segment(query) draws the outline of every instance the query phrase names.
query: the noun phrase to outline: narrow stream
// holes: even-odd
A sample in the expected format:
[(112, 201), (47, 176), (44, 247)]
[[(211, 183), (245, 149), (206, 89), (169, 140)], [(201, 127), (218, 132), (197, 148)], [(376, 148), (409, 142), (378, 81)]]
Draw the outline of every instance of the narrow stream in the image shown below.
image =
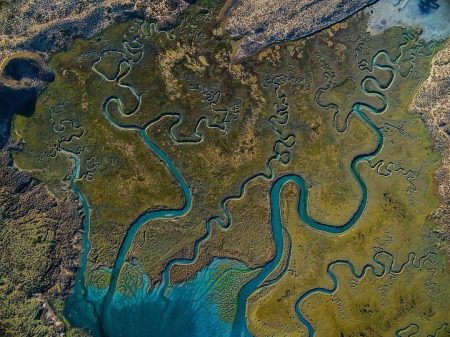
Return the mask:
[[(112, 103), (116, 103), (120, 111), (122, 106), (119, 97), (108, 97), (101, 112), (113, 126), (128, 132), (136, 132), (146, 145), (165, 165), (180, 186), (184, 196), (184, 207), (177, 209), (155, 210), (143, 213), (130, 226), (121, 245), (112, 270), (109, 288), (100, 303), (88, 298), (84, 275), (86, 271), (90, 246), (89, 237), (89, 206), (85, 197), (75, 184), (79, 176), (79, 158), (71, 153), (66, 153), (75, 159), (74, 171), (70, 185), (81, 201), (85, 215), (84, 222), (83, 252), (80, 270), (77, 277), (73, 295), (68, 299), (65, 310), (66, 317), (76, 326), (87, 327), (95, 336), (150, 336), (178, 336), (183, 331), (182, 337), (198, 337), (198, 328), (192, 328), (189, 317), (196, 314), (200, 309), (191, 302), (186, 302), (176, 289), (189, 289), (181, 285), (174, 288), (167, 294), (171, 267), (176, 264), (189, 264), (197, 258), (200, 244), (209, 238), (211, 231), (211, 223), (215, 221), (224, 227), (228, 226), (215, 217), (206, 221), (206, 234), (194, 243), (194, 257), (190, 259), (175, 259), (169, 262), (163, 274), (162, 283), (142, 298), (142, 305), (136, 302), (132, 317), (114, 309), (120, 299), (120, 294), (116, 293), (118, 279), (129, 250), (138, 231), (144, 224), (156, 219), (173, 219), (181, 217), (189, 212), (192, 204), (191, 192), (184, 178), (172, 161), (151, 139), (146, 132), (146, 128), (121, 124), (110, 115), (108, 107)], [(366, 208), (368, 193), (367, 188), (357, 169), (359, 163), (366, 161), (376, 156), (383, 146), (383, 136), (380, 130), (365, 113), (381, 114), (388, 105), (381, 91), (387, 88), (381, 86), (374, 77), (367, 77), (361, 84), (367, 95), (380, 97), (386, 105), (381, 110), (363, 103), (356, 103), (351, 111), (377, 135), (377, 145), (371, 152), (355, 156), (351, 163), (351, 171), (362, 193), (361, 201), (355, 212), (346, 223), (338, 226), (322, 223), (310, 217), (307, 210), (308, 198), (308, 189), (303, 178), (295, 174), (281, 176), (273, 183), (270, 194), (271, 218), (273, 235), (276, 247), (275, 257), (263, 267), (259, 269), (257, 275), (243, 286), (238, 295), (235, 319), (231, 326), (220, 321), (216, 307), (205, 313), (205, 319), (215, 320), (217, 336), (226, 336), (231, 332), (232, 337), (251, 336), (247, 326), (246, 308), (249, 297), (262, 285), (264, 281), (276, 268), (282, 257), (284, 244), (280, 200), (282, 189), (287, 183), (293, 183), (299, 188), (298, 215), (304, 224), (314, 230), (332, 234), (340, 234), (349, 230), (360, 218)], [(329, 289), (315, 288), (300, 296), (296, 304), (296, 311), (299, 319), (308, 329), (310, 337), (314, 335), (314, 330), (300, 310), (301, 302), (312, 293), (334, 291)], [(271, 180), (272, 172), (269, 159), (267, 166), (268, 174), (259, 174), (246, 180), (241, 187), (242, 194), (247, 183), (259, 176)], [(389, 85), (394, 81), (394, 68), (376, 65), (375, 59), (380, 55), (388, 55), (384, 52), (380, 52), (374, 58), (374, 68), (392, 72), (392, 80)], [(365, 90), (365, 81), (373, 81), (380, 90), (376, 92)], [(119, 333), (117, 327), (134, 325), (143, 327), (138, 329), (134, 327)], [(229, 215), (224, 203), (231, 197), (224, 199), (221, 205), (225, 215)], [(328, 272), (336, 287), (337, 281), (333, 274)], [(362, 276), (369, 267), (365, 266)], [(334, 261), (338, 263), (350, 263), (343, 261)]]

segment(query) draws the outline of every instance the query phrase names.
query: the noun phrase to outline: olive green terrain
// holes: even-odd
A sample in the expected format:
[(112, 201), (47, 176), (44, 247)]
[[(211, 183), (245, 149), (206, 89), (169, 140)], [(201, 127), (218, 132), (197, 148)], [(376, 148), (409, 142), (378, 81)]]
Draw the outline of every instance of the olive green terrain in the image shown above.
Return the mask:
[[(298, 218), (296, 201), (299, 196), (293, 185), (285, 190), (283, 200), (284, 225), (294, 241), (288, 273), (275, 284), (262, 289), (250, 299), (248, 310), (251, 330), (257, 336), (307, 336), (306, 328), (299, 320), (295, 311), (297, 306), (316, 330), (316, 336), (327, 336), (331, 333), (342, 336), (378, 336), (395, 335), (399, 329), (405, 328), (404, 335), (419, 331), (421, 336), (447, 333), (448, 313), (449, 281), (447, 257), (438, 252), (435, 225), (426, 219), (439, 203), (433, 175), (439, 165), (439, 157), (434, 151), (429, 136), (419, 116), (409, 112), (408, 108), (421, 83), (427, 78), (433, 50), (419, 41), (416, 32), (394, 28), (379, 36), (370, 37), (363, 48), (358, 44), (348, 44), (344, 50), (355, 55), (342, 64), (326, 56), (334, 76), (331, 85), (319, 97), (321, 106), (329, 106), (329, 112), (337, 113), (336, 127), (347, 132), (354, 128), (354, 118), (347, 124), (343, 112), (350, 112), (353, 104), (367, 100), (359, 90), (363, 87), (362, 77), (369, 75), (377, 77), (380, 84), (389, 83), (389, 77), (380, 70), (371, 71), (371, 61), (378, 51), (386, 50), (392, 61), (398, 58), (393, 83), (384, 92), (388, 105), (383, 113), (371, 116), (383, 134), (384, 142), (382, 150), (375, 158), (360, 166), (360, 171), (369, 191), (367, 208), (355, 227), (341, 237), (309, 230)], [(388, 266), (393, 263), (381, 277), (376, 277), (370, 270), (360, 279), (354, 277), (348, 266), (339, 265), (332, 267), (340, 285), (333, 295), (313, 294), (298, 305), (297, 300), (301, 294), (315, 287), (334, 288), (327, 269), (336, 260), (350, 261), (358, 274), (366, 264), (373, 264), (378, 272), (382, 269), (374, 262), (375, 257)], [(351, 32), (352, 18), (348, 27), (334, 32), (332, 44), (337, 44)], [(360, 49), (366, 49), (367, 67), (360, 68), (357, 63)], [(428, 256), (430, 260), (419, 264), (420, 259)], [(395, 274), (402, 264), (406, 264), (403, 271)]]
[[(149, 152), (137, 133), (123, 132), (111, 125), (101, 114), (102, 99), (116, 88), (109, 82), (104, 83), (91, 69), (91, 64), (97, 55), (93, 48), (103, 48), (102, 41), (95, 43), (78, 40), (72, 52), (58, 55), (52, 59), (51, 64), (56, 71), (56, 78), (39, 100), (31, 123), (25, 118), (16, 118), (15, 129), (18, 138), (24, 135), (24, 151), (16, 154), (15, 161), (21, 168), (31, 170), (40, 179), (48, 182), (57, 191), (63, 178), (68, 174), (67, 166), (70, 162), (62, 150), (80, 155), (81, 164), (79, 186), (86, 195), (91, 209), (90, 238), (93, 247), (90, 257), (93, 262), (110, 266), (113, 262), (120, 242), (129, 225), (138, 215), (151, 208), (175, 207), (183, 202), (180, 188), (174, 182), (168, 171), (155, 155)], [(115, 35), (103, 37), (109, 41), (121, 36), (129, 26), (118, 26)]]
[[(139, 215), (152, 209), (181, 208), (185, 201), (180, 187), (162, 161), (146, 146), (136, 128), (140, 128), (171, 159), (186, 181), (192, 195), (192, 206), (187, 214), (174, 220), (157, 220), (146, 223), (137, 233), (117, 287), (124, 294), (132, 295), (126, 284), (142, 269), (155, 285), (170, 259), (191, 258), (193, 263), (174, 266), (170, 272), (172, 284), (191, 279), (216, 256), (242, 261), (253, 270), (262, 266), (275, 256), (270, 209), (270, 192), (274, 179), (291, 172), (302, 176), (308, 187), (308, 214), (317, 221), (339, 226), (351, 219), (362, 200), (362, 192), (350, 167), (356, 157), (376, 150), (378, 130), (383, 134), (383, 146), (373, 159), (362, 161), (356, 168), (368, 190), (367, 208), (352, 229), (341, 235), (324, 234), (305, 225), (298, 218), (298, 190), (289, 185), (282, 194), (284, 234), (289, 240), (281, 263), (260, 290), (251, 297), (246, 310), (250, 329), (255, 336), (307, 336), (307, 331), (296, 315), (297, 298), (313, 287), (333, 287), (326, 268), (336, 260), (350, 261), (358, 272), (382, 252), (382, 261), (394, 264), (380, 278), (368, 272), (355, 280), (347, 266), (332, 267), (340, 284), (334, 295), (314, 294), (298, 305), (321, 337), (337, 330), (343, 336), (390, 336), (414, 322), (420, 326), (420, 334), (431, 334), (445, 322), (450, 303), (440, 299), (449, 298), (448, 260), (436, 250), (435, 226), (427, 217), (439, 204), (433, 175), (440, 163), (421, 119), (408, 109), (421, 83), (427, 78), (433, 54), (441, 47), (424, 43), (416, 31), (394, 27), (377, 36), (366, 35), (366, 18), (362, 13), (308, 38), (271, 46), (238, 63), (232, 62), (234, 43), (224, 34), (219, 16), (220, 5), (209, 4), (188, 9), (179, 26), (169, 32), (159, 31), (157, 25), (142, 20), (117, 24), (91, 40), (77, 40), (72, 50), (54, 56), (50, 62), (57, 78), (39, 98), (32, 118), (18, 117), (14, 120), (15, 139), (22, 142), (23, 150), (14, 154), (15, 163), (49, 185), (53, 193), (59, 197), (73, 168), (67, 152), (80, 156), (80, 178), (75, 183), (87, 198), (90, 208), (90, 282), (103, 289), (109, 286), (109, 273), (127, 229)], [(364, 111), (377, 127), (372, 129), (354, 111), (355, 104), (372, 106), (377, 112)], [(223, 287), (235, 297), (238, 290), (227, 283)], [(234, 314), (221, 311), (225, 320), (230, 321)], [(202, 239), (197, 257), (192, 247)], [(420, 263), (427, 256), (436, 256), (436, 260)], [(108, 113), (119, 127), (108, 121)]]
[[(204, 236), (207, 222), (215, 215), (222, 216), (222, 223), (212, 222), (211, 237), (200, 246), (200, 254), (193, 264), (173, 267), (172, 280), (176, 282), (189, 278), (210, 262), (213, 256), (223, 256), (244, 261), (251, 267), (261, 266), (274, 256), (269, 211), (267, 207), (270, 182), (264, 181), (270, 178), (271, 168), (275, 171), (274, 176), (290, 172), (299, 173), (311, 185), (309, 209), (311, 215), (320, 221), (341, 224), (351, 217), (360, 202), (361, 196), (357, 185), (349, 169), (352, 159), (358, 154), (371, 151), (376, 145), (376, 136), (361, 122), (355, 120), (353, 128), (344, 134), (337, 133), (333, 126), (333, 114), (328, 114), (314, 102), (314, 93), (319, 87), (328, 85), (320, 72), (315, 72), (313, 67), (320, 67), (319, 61), (315, 61), (315, 53), (327, 51), (326, 39), (320, 38), (309, 41), (271, 47), (241, 64), (228, 66), (230, 74), (220, 78), (236, 78), (236, 85), (247, 87), (249, 97), (243, 100), (243, 107), (249, 99), (251, 110), (243, 110), (239, 118), (223, 135), (203, 127), (195, 130), (202, 136), (200, 144), (195, 142), (179, 144), (176, 135), (167, 138), (167, 130), (173, 131), (178, 124), (171, 128), (173, 122), (167, 121), (167, 126), (156, 124), (149, 126), (149, 133), (162, 149), (167, 152), (186, 178), (194, 194), (192, 211), (178, 221), (160, 221), (156, 224), (150, 223), (138, 234), (132, 254), (140, 259), (149, 273), (157, 273), (163, 266), (158, 264), (171, 258), (174, 250), (179, 250), (180, 238), (184, 226), (189, 225), (190, 230), (197, 229), (196, 238)], [(267, 186), (256, 193), (252, 191), (253, 182), (246, 185), (242, 197), (239, 188), (246, 180), (261, 174), (257, 179)], [(277, 109), (282, 109), (287, 100), (289, 106), (287, 123), (277, 117)], [(223, 217), (219, 201), (233, 197), (224, 204), (230, 213), (230, 217)], [(176, 230), (178, 234), (165, 239), (164, 228)], [(146, 256), (159, 256), (165, 253), (166, 259), (146, 259)], [(219, 53), (214, 59), (223, 59), (224, 50)], [(280, 89), (275, 90), (276, 82), (280, 80)], [(192, 257), (192, 253), (184, 253), (186, 257)], [(232, 205), (239, 203), (242, 210)], [(225, 68), (219, 64), (213, 68)], [(230, 58), (230, 47), (226, 59)], [(209, 64), (211, 57), (206, 57)]]

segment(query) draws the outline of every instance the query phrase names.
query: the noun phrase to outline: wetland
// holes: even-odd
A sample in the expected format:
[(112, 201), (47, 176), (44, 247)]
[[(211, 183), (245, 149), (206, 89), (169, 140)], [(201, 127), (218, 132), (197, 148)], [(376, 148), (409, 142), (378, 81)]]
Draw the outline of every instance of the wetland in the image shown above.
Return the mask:
[(14, 116), (10, 138), (19, 145), (12, 150), (15, 165), (48, 186), (49, 193), (60, 199), (70, 193), (78, 199), (82, 221), (81, 254), (71, 293), (58, 313), (64, 320), (68, 335), (82, 329), (95, 337), (224, 336), (444, 336), (449, 333), (450, 283), (448, 255), (438, 227), (429, 216), (442, 203), (434, 174), (442, 162), (420, 115), (409, 108), (430, 73), (434, 56), (448, 46), (448, 41), (423, 40), (420, 29), (394, 26), (374, 35), (367, 32), (369, 14), (362, 12), (306, 38), (269, 45), (250, 56), (235, 61), (236, 42), (224, 33), (221, 1), (199, 1), (184, 12), (177, 26), (164, 31), (154, 22), (136, 19), (113, 25), (91, 39), (77, 39), (71, 49), (54, 55), (49, 62), (55, 77), (37, 97), (33, 114)]

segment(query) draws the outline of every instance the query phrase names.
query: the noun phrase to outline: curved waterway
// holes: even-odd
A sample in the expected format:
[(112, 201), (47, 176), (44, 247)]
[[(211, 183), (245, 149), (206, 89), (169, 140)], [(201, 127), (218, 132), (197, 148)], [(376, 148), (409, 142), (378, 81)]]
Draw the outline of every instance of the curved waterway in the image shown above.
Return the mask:
[[(375, 114), (379, 114), (385, 111), (387, 107), (387, 100), (381, 92), (367, 91), (365, 85), (369, 80), (376, 84), (377, 88), (384, 90), (388, 88), (394, 80), (394, 68), (383, 66), (378, 67), (375, 61), (380, 55), (389, 56), (383, 51), (374, 56), (374, 68), (390, 71), (392, 77), (390, 82), (385, 86), (380, 85), (375, 77), (371, 76), (366, 77), (362, 82), (362, 89), (369, 96), (375, 96), (380, 97), (383, 103), (383, 107), (379, 109), (368, 104), (359, 102), (354, 105), (351, 112), (354, 114), (377, 135), (377, 145), (375, 149), (369, 153), (356, 156), (351, 163), (351, 171), (357, 182), (362, 193), (362, 199), (356, 211), (347, 222), (339, 226), (322, 223), (317, 221), (309, 216), (307, 211), (308, 193), (308, 189), (304, 180), (301, 176), (294, 174), (282, 176), (276, 180), (272, 187), (270, 197), (272, 231), (276, 246), (276, 253), (274, 258), (262, 268), (259, 274), (245, 285), (241, 290), (238, 297), (238, 305), (237, 312), (231, 335), (233, 337), (238, 337), (251, 336), (247, 326), (246, 315), (246, 304), (249, 298), (261, 285), (264, 281), (273, 271), (281, 260), (284, 242), (283, 241), (280, 199), (282, 188), (288, 183), (294, 183), (298, 188), (300, 193), (298, 205), (298, 213), (299, 217), (306, 226), (316, 230), (331, 234), (340, 234), (345, 232), (351, 228), (359, 219), (363, 213), (367, 203), (368, 191), (357, 169), (357, 167), (360, 162), (369, 160), (377, 155), (383, 146), (383, 135), (379, 127), (366, 115), (364, 111)], [(304, 317), (299, 308), (300, 303), (308, 296), (300, 296), (296, 303), (296, 312), (299, 319), (307, 328), (310, 336), (314, 336), (314, 330), (312, 326)], [(320, 288), (314, 288), (307, 294), (311, 294), (323, 290)]]
[(76, 180), (79, 179), (80, 167), (80, 163), (79, 156), (74, 153), (62, 150), (61, 152), (73, 158), (74, 162), (74, 167), (70, 182), (70, 187), (78, 197), (81, 203), (84, 215), (83, 224), (84, 235), (82, 241), (83, 249), (80, 264), (80, 269), (77, 274), (75, 281), (73, 292), (66, 302), (64, 309), (64, 314), (69, 321), (76, 326), (83, 327), (91, 331), (97, 330), (99, 322), (93, 318), (97, 316), (96, 310), (93, 304), (85, 299), (86, 292), (84, 276), (88, 262), (88, 257), (90, 250), (89, 232), (90, 216), (90, 209), (86, 197), (76, 185)]
[[(421, 331), (420, 326), (415, 323), (410, 323), (407, 327), (397, 330), (395, 337), (410, 337), (417, 336)], [(449, 326), (448, 323), (443, 323), (436, 329), (432, 335), (428, 333), (427, 337), (436, 337), (442, 333), (446, 334), (446, 335), (450, 334)]]
[[(141, 127), (121, 124), (110, 115), (108, 107), (112, 103), (116, 103), (120, 112), (122, 105), (118, 97), (108, 97), (101, 112), (113, 126), (128, 132), (136, 132), (146, 145), (166, 166), (182, 189), (185, 201), (183, 208), (148, 211), (139, 216), (130, 226), (121, 245), (112, 270), (110, 284), (106, 291), (92, 290), (92, 285), (85, 285), (84, 275), (87, 267), (87, 256), (89, 252), (89, 206), (83, 194), (76, 186), (75, 182), (79, 177), (79, 160), (75, 154), (69, 154), (75, 159), (74, 172), (70, 186), (80, 198), (85, 213), (83, 246), (84, 250), (74, 292), (67, 302), (65, 314), (74, 325), (88, 328), (94, 335), (107, 337), (116, 336), (146, 336), (150, 337), (169, 336), (198, 337), (206, 331), (215, 336), (251, 336), (247, 326), (246, 307), (249, 298), (275, 269), (282, 258), (284, 242), (281, 214), (281, 193), (284, 186), (289, 183), (295, 184), (299, 189), (298, 214), (302, 222), (312, 229), (332, 234), (339, 234), (348, 231), (359, 219), (365, 210), (368, 194), (367, 188), (357, 169), (359, 163), (375, 157), (383, 146), (383, 136), (380, 130), (371, 119), (367, 117), (366, 112), (377, 114), (383, 112), (388, 105), (382, 92), (366, 90), (364, 83), (372, 80), (380, 91), (386, 89), (373, 77), (367, 77), (361, 84), (367, 95), (380, 97), (384, 103), (381, 109), (362, 103), (356, 103), (351, 112), (375, 133), (377, 138), (377, 145), (371, 152), (355, 156), (351, 163), (351, 171), (362, 193), (361, 202), (354, 213), (347, 222), (341, 225), (333, 225), (320, 222), (310, 217), (307, 210), (308, 198), (308, 188), (303, 178), (295, 173), (280, 177), (273, 183), (270, 194), (271, 220), (276, 249), (275, 257), (258, 271), (257, 275), (244, 284), (238, 295), (235, 319), (231, 326), (220, 319), (219, 310), (214, 303), (190, 299), (186, 301), (186, 294), (197, 293), (199, 288), (206, 288), (201, 293), (206, 293), (211, 280), (205, 281), (197, 276), (193, 282), (169, 287), (169, 275), (172, 266), (176, 264), (190, 264), (197, 258), (200, 244), (209, 238), (213, 220), (225, 228), (230, 225), (231, 217), (226, 208), (226, 201), (233, 197), (226, 197), (220, 205), (229, 222), (223, 223), (218, 216), (206, 220), (206, 234), (197, 240), (194, 245), (194, 256), (190, 259), (174, 259), (169, 262), (163, 273), (162, 282), (149, 293), (144, 286), (141, 297), (135, 297), (131, 305), (126, 297), (116, 291), (119, 276), (134, 238), (142, 226), (152, 220), (179, 218), (189, 212), (192, 202), (191, 192), (184, 178), (172, 161), (151, 139), (146, 132), (147, 126)], [(331, 290), (317, 288), (301, 296), (297, 301), (296, 308), (299, 319), (308, 329), (310, 336), (314, 335), (314, 329), (305, 319), (299, 308), (302, 300), (311, 294), (320, 291), (326, 292)], [(261, 173), (247, 179), (241, 186), (239, 195), (243, 194), (247, 183), (258, 177), (272, 179), (271, 158), (267, 163), (268, 174)], [(207, 272), (211, 273), (210, 269), (220, 265), (220, 260), (200, 272), (200, 276)], [(379, 70), (394, 71), (390, 68), (380, 65)], [(205, 320), (212, 323), (201, 326), (199, 322)], [(98, 296), (91, 296), (94, 292), (102, 294)], [(198, 307), (201, 301), (203, 309)]]
[(130, 226), (120, 247), (111, 275), (111, 279), (109, 288), (103, 303), (103, 321), (107, 321), (107, 315), (114, 295), (121, 269), (125, 261), (129, 249), (137, 233), (142, 226), (144, 224), (156, 219), (170, 219), (179, 217), (185, 215), (189, 210), (192, 204), (192, 197), (189, 188), (182, 175), (168, 156), (152, 141), (143, 128), (121, 125), (114, 121), (108, 112), (108, 103), (117, 100), (113, 98), (106, 103), (103, 109), (105, 117), (115, 126), (124, 129), (137, 131), (144, 142), (152, 152), (158, 156), (164, 163), (178, 183), (181, 187), (185, 201), (183, 207), (179, 209), (169, 209), (150, 211), (143, 214), (136, 219)]
[[(327, 274), (334, 285), (330, 288), (315, 287), (302, 294), (297, 300), (295, 304), (296, 313), (300, 320), (307, 328), (309, 337), (313, 337), (315, 334), (315, 329), (302, 312), (300, 306), (303, 301), (312, 295), (319, 293), (330, 295), (336, 292), (339, 286), (338, 279), (332, 269), (336, 266), (342, 265), (347, 267), (355, 278), (359, 280), (363, 278), (369, 270), (376, 278), (383, 277), (388, 272), (392, 274), (397, 275), (401, 273), (407, 265), (411, 265), (417, 269), (421, 268), (427, 261), (434, 265), (437, 261), (437, 255), (432, 252), (426, 254), (418, 259), (418, 263), (416, 263), (417, 258), (415, 253), (411, 252), (408, 257), (408, 260), (397, 269), (394, 269), (395, 259), (390, 253), (382, 251), (373, 256), (374, 264), (368, 264), (364, 265), (359, 273), (358, 273), (352, 263), (347, 260), (336, 260), (330, 263), (327, 268)], [(386, 266), (383, 262), (379, 260), (379, 255), (385, 255), (389, 257), (391, 261), (390, 265)], [(397, 336), (399, 336), (397, 331)]]

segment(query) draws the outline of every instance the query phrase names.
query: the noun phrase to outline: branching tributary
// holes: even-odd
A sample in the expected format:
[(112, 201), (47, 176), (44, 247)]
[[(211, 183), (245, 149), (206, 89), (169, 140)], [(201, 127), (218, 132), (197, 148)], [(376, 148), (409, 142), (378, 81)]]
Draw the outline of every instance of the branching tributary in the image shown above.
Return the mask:
[[(281, 214), (280, 198), (283, 187), (290, 183), (295, 184), (299, 190), (298, 215), (305, 225), (315, 230), (333, 234), (340, 234), (349, 230), (359, 219), (363, 213), (367, 204), (368, 190), (357, 169), (359, 163), (372, 159), (379, 153), (383, 144), (383, 136), (380, 130), (366, 113), (377, 114), (382, 113), (387, 107), (387, 102), (383, 92), (394, 82), (397, 59), (391, 62), (387, 52), (381, 51), (373, 59), (373, 67), (381, 71), (388, 71), (392, 79), (383, 87), (374, 76), (367, 76), (361, 84), (364, 91), (368, 96), (376, 96), (382, 100), (383, 108), (377, 108), (365, 103), (355, 103), (351, 112), (373, 131), (377, 137), (377, 146), (371, 152), (354, 157), (351, 163), (351, 170), (362, 193), (362, 199), (355, 212), (345, 224), (337, 225), (322, 223), (310, 217), (307, 211), (308, 197), (308, 189), (304, 179), (295, 173), (279, 177), (273, 182), (270, 194), (271, 220), (276, 249), (276, 253), (273, 259), (260, 269), (257, 275), (243, 286), (238, 295), (236, 314), (231, 333), (231, 337), (250, 336), (246, 318), (246, 306), (249, 298), (273, 272), (282, 259), (283, 247), (283, 228)], [(104, 337), (109, 335), (107, 325), (109, 312), (111, 308), (121, 270), (125, 262), (130, 247), (141, 226), (155, 219), (172, 219), (181, 217), (188, 213), (192, 204), (192, 197), (189, 187), (184, 178), (167, 154), (152, 141), (146, 131), (149, 125), (156, 121), (151, 121), (143, 126), (126, 125), (113, 117), (109, 110), (110, 104), (116, 104), (118, 112), (125, 117), (131, 115), (123, 111), (123, 104), (119, 97), (108, 97), (103, 105), (102, 112), (105, 118), (114, 126), (124, 131), (137, 133), (146, 145), (166, 166), (181, 187), (184, 197), (184, 205), (180, 208), (148, 211), (141, 215), (130, 225), (121, 245), (112, 270), (110, 283), (106, 295), (100, 304), (88, 300), (84, 274), (87, 267), (90, 244), (89, 239), (89, 206), (83, 194), (74, 183), (79, 177), (79, 159), (74, 153), (69, 153), (75, 160), (74, 171), (70, 186), (80, 198), (85, 214), (85, 232), (83, 243), (84, 250), (72, 300), (78, 308), (87, 307), (96, 317), (96, 323), (89, 328), (99, 330)], [(173, 259), (167, 265), (163, 273), (161, 284), (156, 287), (157, 294), (163, 301), (169, 284), (170, 269), (177, 264), (189, 264), (196, 260), (201, 243), (210, 238), (213, 222), (225, 229), (231, 225), (231, 216), (227, 209), (226, 205), (229, 200), (242, 197), (249, 182), (260, 177), (271, 181), (274, 177), (271, 166), (272, 160), (280, 159), (280, 154), (276, 154), (267, 161), (267, 172), (254, 175), (243, 182), (238, 195), (223, 199), (221, 207), (225, 216), (225, 221), (219, 216), (206, 220), (206, 234), (197, 240), (194, 245), (194, 253), (192, 259)], [(299, 319), (308, 329), (310, 337), (314, 335), (314, 330), (300, 309), (302, 301), (314, 293), (321, 292), (327, 294), (333, 293), (337, 287), (337, 280), (331, 270), (335, 264), (346, 264), (356, 277), (363, 277), (369, 268), (377, 275), (373, 266), (367, 264), (358, 275), (349, 261), (335, 261), (329, 265), (328, 274), (334, 285), (332, 289), (314, 288), (301, 295), (296, 302), (295, 308)], [(119, 86), (125, 75), (120, 72), (122, 65), (131, 69), (131, 62), (123, 61), (119, 66), (116, 80)], [(377, 63), (377, 57), (385, 56), (391, 64), (383, 65)], [(141, 96), (127, 85), (138, 101), (137, 108), (141, 105)], [(376, 87), (378, 91), (368, 91), (365, 85), (370, 82)], [(322, 105), (317, 99), (317, 103), (323, 107), (337, 107), (332, 105)], [(286, 142), (287, 138), (283, 137), (278, 141)]]

